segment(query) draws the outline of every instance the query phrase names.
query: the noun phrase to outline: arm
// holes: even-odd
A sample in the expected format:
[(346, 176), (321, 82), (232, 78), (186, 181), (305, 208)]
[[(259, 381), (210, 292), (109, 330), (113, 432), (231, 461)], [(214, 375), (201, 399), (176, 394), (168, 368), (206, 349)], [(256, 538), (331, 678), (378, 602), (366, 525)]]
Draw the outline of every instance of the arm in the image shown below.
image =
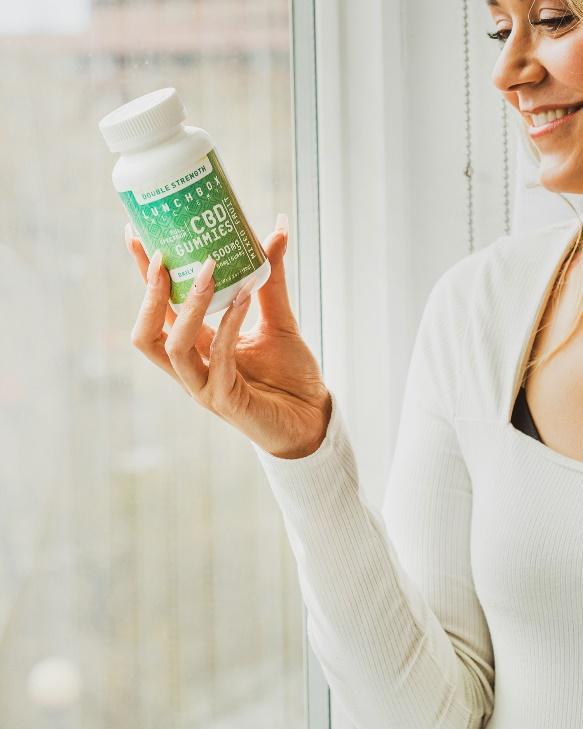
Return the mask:
[(423, 314), (412, 357), (397, 442), (385, 503), (389, 531), (361, 500), (357, 464), (334, 392), (332, 413), (325, 439), (316, 452), (299, 459), (278, 459), (254, 444), (280, 508), (298, 567), (300, 585), (308, 613), (308, 637), (334, 695), (358, 729), (477, 729), (484, 726), (493, 706), (493, 656), (486, 622), (474, 591), (470, 565), (471, 483), (460, 452), (451, 418), (455, 393), (455, 364), (463, 334), (466, 309), (452, 303), (446, 276), (434, 287)]

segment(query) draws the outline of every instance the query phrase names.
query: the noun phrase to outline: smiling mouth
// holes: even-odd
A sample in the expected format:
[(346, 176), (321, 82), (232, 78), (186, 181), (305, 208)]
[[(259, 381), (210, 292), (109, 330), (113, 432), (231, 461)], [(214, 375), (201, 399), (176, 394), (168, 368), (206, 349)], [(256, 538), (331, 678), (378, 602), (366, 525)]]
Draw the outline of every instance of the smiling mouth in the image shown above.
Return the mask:
[(567, 129), (571, 121), (583, 107), (578, 107), (580, 108), (565, 110), (569, 112), (556, 117), (549, 120), (539, 126), (534, 126), (532, 125), (528, 127), (528, 133), (532, 140), (537, 140), (540, 138), (546, 138), (554, 133), (556, 129), (565, 127)]
[(567, 116), (573, 115), (583, 107), (583, 103), (572, 107), (552, 110), (547, 111), (536, 114), (528, 113), (524, 112), (524, 116), (528, 122), (531, 128), (535, 129), (546, 125)]

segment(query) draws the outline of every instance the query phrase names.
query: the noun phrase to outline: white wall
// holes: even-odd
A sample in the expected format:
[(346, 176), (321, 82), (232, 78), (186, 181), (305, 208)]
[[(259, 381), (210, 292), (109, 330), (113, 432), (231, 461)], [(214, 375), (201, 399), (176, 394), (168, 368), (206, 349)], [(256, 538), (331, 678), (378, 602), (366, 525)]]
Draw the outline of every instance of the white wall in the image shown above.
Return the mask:
[[(463, 21), (460, 3), (419, 0), (414, 4), (392, 0), (320, 1), (317, 6), (320, 159), (324, 297), (324, 367), (327, 384), (337, 392), (351, 431), (366, 494), (379, 506), (389, 471), (411, 348), (421, 311), (430, 288), (442, 272), (470, 250), (468, 237), (464, 106)], [(496, 44), (486, 38), (486, 12), (471, 16), (472, 44), (471, 90), (473, 103), (475, 248), (488, 244), (504, 232), (503, 168), (500, 95), (492, 89), (488, 73), (497, 53)]]

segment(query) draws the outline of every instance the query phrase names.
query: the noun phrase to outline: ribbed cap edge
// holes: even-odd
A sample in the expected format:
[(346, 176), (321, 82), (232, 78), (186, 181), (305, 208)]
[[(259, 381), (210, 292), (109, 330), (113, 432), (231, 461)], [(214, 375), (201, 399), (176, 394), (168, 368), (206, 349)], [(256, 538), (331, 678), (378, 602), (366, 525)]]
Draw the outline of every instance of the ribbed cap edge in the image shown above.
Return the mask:
[(186, 117), (186, 110), (175, 88), (169, 87), (151, 92), (130, 101), (111, 112), (100, 121), (99, 128), (108, 146), (112, 152), (126, 151), (138, 147), (142, 144), (153, 141), (164, 132), (169, 130), (181, 123)]

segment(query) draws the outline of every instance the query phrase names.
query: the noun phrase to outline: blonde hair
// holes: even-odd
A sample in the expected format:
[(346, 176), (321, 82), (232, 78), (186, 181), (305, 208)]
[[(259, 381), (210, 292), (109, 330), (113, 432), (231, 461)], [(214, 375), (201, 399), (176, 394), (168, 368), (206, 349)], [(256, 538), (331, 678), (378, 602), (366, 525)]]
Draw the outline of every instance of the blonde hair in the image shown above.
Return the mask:
[(564, 0), (569, 9), (574, 15), (580, 19), (583, 19), (583, 0)]
[[(552, 349), (539, 355), (530, 355), (523, 378), (523, 384), (532, 373), (564, 347), (571, 339), (577, 330), (583, 317), (583, 266), (580, 266), (579, 285), (578, 293), (575, 297), (574, 316), (573, 323), (567, 335)], [(559, 275), (554, 285), (550, 297), (553, 313), (556, 308), (560, 294), (564, 287), (566, 278), (572, 266), (577, 251), (581, 249), (581, 242), (583, 231), (583, 222), (578, 212), (569, 200), (560, 193), (558, 193), (571, 207), (581, 222), (580, 228), (569, 253), (560, 270)], [(538, 165), (541, 159), (539, 152), (527, 131), (527, 124), (522, 118), (519, 128), (527, 149)], [(569, 9), (579, 20), (583, 20), (583, 0), (563, 0)], [(542, 331), (541, 326), (536, 332)]]

